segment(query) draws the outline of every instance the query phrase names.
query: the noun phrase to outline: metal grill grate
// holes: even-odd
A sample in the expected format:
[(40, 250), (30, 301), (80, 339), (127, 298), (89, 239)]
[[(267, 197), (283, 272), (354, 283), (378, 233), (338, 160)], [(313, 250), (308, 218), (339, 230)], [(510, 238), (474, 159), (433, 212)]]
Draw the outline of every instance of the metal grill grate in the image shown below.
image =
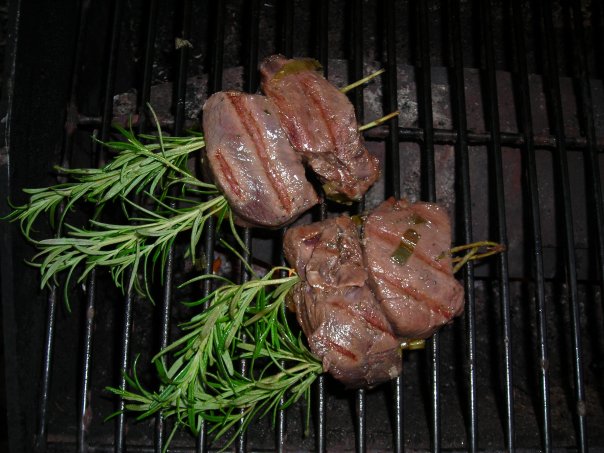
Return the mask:
[[(298, 405), (279, 413), (274, 427), (263, 420), (235, 442), (237, 452), (267, 450), (323, 451), (486, 450), (604, 448), (604, 323), (602, 292), (604, 281), (604, 213), (600, 172), (604, 162), (604, 94), (601, 34), (604, 24), (604, 7), (599, 1), (400, 1), (277, 1), (151, 2), (114, 0), (109, 10), (105, 2), (77, 1), (55, 13), (47, 19), (64, 32), (41, 43), (40, 23), (31, 7), (14, 2), (10, 25), (16, 38), (9, 52), (3, 111), (5, 148), (0, 151), (1, 192), (21, 201), (20, 188), (38, 186), (53, 163), (74, 167), (102, 164), (110, 157), (87, 137), (111, 138), (111, 122), (120, 117), (120, 99), (131, 99), (138, 133), (148, 132), (152, 126), (144, 105), (169, 100), (159, 119), (166, 131), (180, 136), (195, 122), (191, 115), (211, 93), (231, 87), (254, 93), (259, 86), (258, 61), (272, 53), (316, 57), (335, 83), (357, 80), (377, 65), (387, 70), (378, 82), (349, 94), (360, 121), (401, 108), (401, 116), (365, 134), (369, 148), (382, 157), (384, 178), (360, 205), (359, 211), (390, 195), (443, 203), (453, 216), (457, 244), (487, 238), (506, 244), (510, 250), (488, 264), (466, 266), (463, 275), (466, 297), (465, 315), (430, 339), (426, 350), (405, 356), (403, 376), (372, 391), (346, 392), (327, 376), (321, 376), (314, 387), (311, 432), (306, 438)], [(74, 290), (72, 315), (64, 312), (59, 288), (40, 295), (34, 288), (35, 273), (19, 261), (31, 252), (12, 227), (2, 224), (1, 290), (10, 447), (15, 451), (162, 451), (171, 425), (159, 416), (152, 422), (137, 423), (126, 414), (104, 423), (103, 416), (125, 407), (123, 401), (112, 401), (102, 389), (109, 385), (127, 386), (121, 372), (132, 368), (135, 355), (141, 352), (141, 364), (178, 334), (177, 323), (182, 316), (177, 277), (185, 272), (178, 245), (171, 250), (155, 306), (109, 289), (106, 278), (93, 272), (84, 287)], [(38, 103), (37, 93), (51, 88), (48, 74), (22, 75), (32, 61), (48, 50), (49, 70), (68, 78), (56, 95), (40, 103), (56, 113), (66, 127), (43, 121), (45, 114), (24, 108), (23, 102)], [(268, 234), (244, 229), (243, 236), (255, 259), (283, 262), (280, 252), (281, 233)], [(209, 437), (204, 429), (196, 440), (184, 433), (176, 437), (170, 451), (208, 451)], [(217, 251), (214, 221), (209, 222), (202, 249), (204, 273), (211, 273)], [(37, 139), (26, 139), (29, 125), (39, 124), (47, 142), (37, 163), (31, 164)], [(324, 204), (312, 215), (317, 219), (329, 216), (331, 207)], [(206, 295), (211, 289), (207, 281), (198, 291)], [(249, 278), (244, 269), (238, 270), (240, 282)], [(39, 300), (47, 297), (44, 320)]]

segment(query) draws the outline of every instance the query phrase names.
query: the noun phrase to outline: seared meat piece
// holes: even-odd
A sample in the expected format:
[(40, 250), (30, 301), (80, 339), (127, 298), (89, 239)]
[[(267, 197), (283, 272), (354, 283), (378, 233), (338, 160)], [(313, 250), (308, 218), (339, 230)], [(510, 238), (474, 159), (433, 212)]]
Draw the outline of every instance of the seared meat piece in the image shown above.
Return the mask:
[(453, 276), (451, 260), (449, 256), (451, 230), (448, 217), (444, 210), (435, 204), (421, 203), (410, 204), (405, 200), (390, 199), (384, 202), (367, 217), (364, 224), (364, 243), (365, 261), (371, 287), (396, 334), (406, 338), (428, 338), (436, 330), (463, 311), (463, 288)]
[(295, 150), (302, 154), (305, 160), (320, 178), (327, 196), (336, 200), (358, 200), (379, 177), (378, 160), (367, 152), (360, 135), (353, 107), (348, 98), (316, 71), (316, 61), (307, 59), (299, 59), (289, 60), (281, 55), (275, 55), (266, 59), (260, 66), (263, 92), (276, 104), (280, 114), (280, 120)]
[(322, 359), (324, 370), (330, 373), (349, 387), (361, 387), (372, 386), (396, 377), (401, 371), (402, 366), (400, 345), (367, 284), (367, 273), (364, 268), (360, 242), (356, 227), (349, 217), (341, 217), (290, 229), (284, 237), (284, 251), (286, 259), (297, 271), (302, 279), (290, 294), (295, 307), (298, 321), (307, 337), (312, 352)]
[(214, 94), (206, 102), (203, 109), (203, 123), (209, 167), (215, 182), (227, 199), (240, 224), (277, 227), (287, 224), (319, 201), (311, 184), (307, 181), (300, 156), (293, 150), (279, 123), (276, 108), (270, 100), (263, 96), (227, 91)]

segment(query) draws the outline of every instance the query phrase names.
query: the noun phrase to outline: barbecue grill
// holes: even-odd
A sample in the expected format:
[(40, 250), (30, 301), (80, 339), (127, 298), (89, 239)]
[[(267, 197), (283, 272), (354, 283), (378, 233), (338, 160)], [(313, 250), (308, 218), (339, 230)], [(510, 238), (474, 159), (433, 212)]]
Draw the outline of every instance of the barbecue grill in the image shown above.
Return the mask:
[[(391, 196), (443, 203), (453, 217), (456, 245), (486, 238), (507, 245), (507, 252), (482, 264), (467, 264), (462, 276), (466, 294), (465, 314), (431, 338), (425, 350), (406, 353), (401, 378), (372, 390), (347, 391), (329, 376), (321, 376), (313, 390), (309, 432), (305, 434), (305, 405), (301, 403), (255, 423), (233, 444), (236, 451), (571, 450), (604, 449), (604, 216), (601, 175), (604, 140), (604, 3), (595, 0), (527, 1), (270, 0), (266, 1), (71, 1), (48, 3), (9, 1), (0, 154), (1, 214), (8, 213), (6, 194), (18, 205), (26, 200), (20, 189), (57, 184), (52, 166), (85, 167), (102, 165), (112, 156), (89, 138), (110, 139), (112, 122), (132, 121), (135, 132), (150, 132), (155, 127), (144, 105), (151, 103), (165, 132), (179, 136), (198, 126), (200, 106), (209, 94), (224, 89), (258, 90), (258, 62), (272, 53), (317, 58), (332, 81), (340, 87), (382, 67), (385, 74), (350, 94), (361, 124), (398, 109), (401, 115), (365, 133), (368, 148), (380, 157), (384, 178), (369, 192), (359, 211)], [(179, 334), (178, 323), (188, 317), (178, 285), (192, 270), (177, 243), (170, 254), (162, 284), (156, 278), (156, 304), (114, 289), (104, 271), (93, 272), (87, 282), (71, 290), (71, 312), (62, 302), (62, 288), (40, 291), (37, 271), (23, 263), (34, 251), (13, 224), (0, 223), (3, 350), (8, 451), (162, 451), (172, 426), (160, 417), (138, 422), (128, 413), (103, 421), (124, 405), (104, 389), (125, 384), (121, 371), (131, 371), (136, 355), (142, 379), (154, 384), (150, 358)], [(280, 232), (244, 231), (254, 262), (280, 264)], [(171, 442), (171, 451), (204, 451), (219, 448), (205, 431), (197, 438), (180, 431)], [(205, 238), (198, 270), (210, 272), (219, 249), (212, 224)], [(311, 214), (316, 219), (333, 213), (330, 204)], [(40, 238), (53, 235), (50, 225), (37, 226)], [(92, 213), (75, 210), (73, 223)]]

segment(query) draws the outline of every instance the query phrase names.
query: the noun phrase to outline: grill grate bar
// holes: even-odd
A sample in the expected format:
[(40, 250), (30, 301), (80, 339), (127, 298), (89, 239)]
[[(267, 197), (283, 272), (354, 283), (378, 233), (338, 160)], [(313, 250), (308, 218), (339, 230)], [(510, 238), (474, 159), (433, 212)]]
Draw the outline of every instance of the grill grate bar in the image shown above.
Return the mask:
[(539, 193), (533, 129), (529, 79), (527, 65), (522, 6), (519, 0), (514, 0), (512, 7), (512, 14), (514, 38), (514, 53), (517, 57), (518, 76), (515, 82), (519, 98), (518, 121), (521, 131), (525, 136), (525, 144), (523, 148), (523, 165), (527, 169), (525, 174), (528, 197), (530, 228), (532, 247), (533, 272), (535, 281), (536, 312), (539, 343), (539, 374), (541, 398), (541, 431), (543, 451), (550, 452), (552, 448), (549, 379), (548, 365), (549, 359), (547, 337), (547, 308), (545, 300), (544, 272), (541, 227)]
[(147, 21), (147, 31), (145, 39), (145, 50), (144, 61), (143, 78), (141, 88), (141, 94), (139, 98), (138, 110), (139, 118), (138, 130), (139, 134), (147, 132), (147, 104), (150, 100), (153, 69), (153, 64), (155, 53), (155, 44), (157, 32), (158, 12), (158, 0), (150, 0)]
[(316, 44), (316, 54), (318, 59), (322, 64), (325, 77), (328, 77), (327, 65), (328, 59), (328, 35), (329, 19), (328, 21), (329, 13), (329, 2), (325, 1), (316, 1), (316, 8), (318, 8), (318, 12), (316, 15), (316, 27), (315, 25), (317, 43)]
[[(210, 57), (208, 85), (208, 97), (212, 94), (222, 89), (224, 41), (224, 10), (225, 6), (223, 0), (218, 0), (214, 5), (214, 27), (211, 31), (212, 38), (208, 40), (208, 53)], [(214, 217), (209, 217), (206, 222), (204, 238), (204, 248), (206, 260), (204, 264), (204, 274), (213, 274), (213, 268), (216, 237), (216, 225)], [(197, 452), (207, 452), (209, 440), (207, 434), (205, 422), (202, 421), (197, 439), (196, 448)], [(202, 297), (206, 297), (212, 291), (212, 283), (209, 278), (202, 282)]]
[[(424, 130), (420, 127), (398, 127), (398, 141), (423, 143), (424, 137)], [(447, 129), (433, 128), (433, 144), (456, 144), (458, 139), (458, 131), (453, 129)], [(520, 147), (526, 144), (525, 135), (521, 133), (501, 132), (499, 137), (502, 146), (515, 147)], [(554, 149), (561, 138), (551, 135), (534, 135), (532, 141), (537, 148)], [(469, 145), (487, 145), (491, 140), (491, 134), (487, 132), (478, 132), (466, 131), (466, 139)], [(569, 151), (581, 151), (588, 147), (588, 140), (584, 137), (577, 136), (573, 137), (564, 137), (565, 148)], [(386, 141), (390, 133), (387, 126), (379, 126), (364, 132), (365, 139), (373, 141)], [(83, 127), (98, 127), (101, 123), (101, 117), (79, 115), (77, 119), (77, 125)], [(604, 151), (604, 139), (596, 137), (593, 145), (597, 151)], [(161, 128), (172, 128), (174, 123), (172, 119), (160, 118), (160, 124)]]
[[(281, 21), (283, 25), (282, 33), (282, 38), (280, 42), (280, 52), (289, 58), (291, 55), (291, 47), (287, 50), (288, 44), (292, 42), (290, 38), (293, 36), (293, 21), (287, 18), (288, 14), (293, 16), (293, 10), (291, 6), (287, 6), (290, 2), (284, 2), (285, 7), (281, 11), (284, 16)], [(286, 410), (280, 408), (277, 414), (276, 430), (275, 434), (276, 450), (279, 453), (283, 453), (285, 449), (286, 423)], [(283, 252), (283, 240), (286, 228), (281, 229), (280, 245), (280, 266), (286, 266), (287, 264)], [(287, 271), (283, 270), (280, 273), (280, 277), (283, 278), (287, 276)], [(280, 405), (285, 404), (285, 398), (283, 397), (280, 401)], [(285, 304), (282, 308), (283, 312), (287, 310)]]
[(581, 118), (587, 141), (587, 148), (585, 152), (585, 164), (587, 168), (590, 198), (589, 202), (594, 208), (595, 222), (590, 222), (592, 228), (595, 228), (595, 233), (597, 245), (598, 276), (601, 288), (604, 289), (604, 213), (598, 152), (595, 146), (596, 138), (592, 93), (592, 89), (586, 62), (586, 46), (582, 19), (581, 4), (575, 0), (572, 4), (572, 14), (574, 21), (572, 36), (578, 71), (577, 84), (579, 85), (578, 100)]
[[(125, 374), (129, 370), (130, 344), (132, 329), (132, 313), (133, 289), (129, 288), (124, 301), (123, 320), (121, 336), (120, 369), (119, 387), (122, 391), (126, 389), (126, 381)], [(126, 439), (125, 427), (126, 429), (125, 401), (120, 396), (118, 403), (118, 410), (120, 412), (116, 419), (115, 430), (115, 450), (117, 453), (125, 451)]]
[(215, 2), (214, 19), (214, 27), (212, 31), (212, 39), (208, 42), (210, 58), (209, 68), (208, 91), (208, 97), (212, 94), (222, 89), (223, 66), (224, 52), (224, 47), (225, 29), (224, 31), (225, 6), (223, 0), (219, 0)]
[(85, 321), (84, 344), (82, 352), (82, 363), (79, 402), (77, 444), (77, 452), (87, 452), (87, 443), (86, 439), (89, 419), (87, 415), (88, 406), (92, 397), (89, 390), (90, 382), (90, 370), (92, 358), (92, 339), (94, 320), (96, 281), (96, 270), (93, 268), (87, 281), (87, 299), (85, 315)]
[[(387, 0), (384, 5), (383, 12), (383, 20), (386, 30), (386, 60), (385, 87), (384, 91), (386, 95), (384, 101), (386, 111), (390, 112), (397, 109), (397, 67), (395, 0)], [(386, 170), (386, 196), (390, 195), (400, 199), (400, 156), (398, 130), (398, 117), (394, 117), (388, 121), (388, 134), (386, 138), (386, 160), (388, 164)], [(404, 380), (404, 365), (402, 372), (394, 381), (392, 385), (393, 397), (393, 447), (395, 453), (402, 453), (404, 449), (404, 396), (403, 392)]]
[[(53, 284), (50, 289), (47, 304), (46, 329), (43, 353), (43, 364), (40, 388), (38, 422), (34, 447), (38, 451), (45, 451), (47, 446), (48, 406), (51, 390), (51, 375), (53, 364), (53, 358), (56, 318), (57, 299), (58, 287)], [(77, 113), (75, 112), (76, 96), (76, 90), (78, 79), (78, 69), (80, 65), (84, 41), (83, 37), (88, 15), (88, 9), (82, 3), (79, 8), (76, 48), (71, 72), (70, 93), (66, 115), (63, 142), (62, 166), (68, 167), (73, 147), (73, 134), (76, 130)]]
[[(165, 266), (163, 288), (162, 303), (160, 307), (159, 320), (159, 330), (160, 340), (159, 349), (162, 350), (167, 347), (169, 339), (169, 326), (171, 310), (171, 304), (173, 289), (174, 259), (174, 248), (170, 247), (166, 260)], [(158, 412), (155, 419), (155, 446), (157, 453), (161, 452), (164, 446), (166, 425), (161, 412)]]
[[(326, 429), (327, 421), (326, 409), (327, 405), (326, 386), (326, 378), (324, 374), (320, 374), (317, 379), (315, 385), (316, 397), (315, 395), (316, 417), (315, 449), (319, 453), (325, 453), (327, 449)], [(320, 58), (325, 58), (325, 60), (320, 60), (325, 76), (327, 77), (329, 68), (328, 61), (329, 56), (328, 49), (327, 28), (319, 30), (320, 35), (318, 43), (319, 47), (318, 52)], [(319, 220), (325, 220), (327, 217), (327, 206), (325, 200), (322, 198), (319, 208)], [(318, 16), (320, 21), (327, 24), (327, 8), (325, 6)], [(293, 5), (290, 11), (293, 16)], [(289, 30), (293, 32), (293, 28)]]
[[(480, 2), (481, 39), (484, 51), (485, 87), (488, 94), (485, 100), (485, 120), (487, 124), (487, 129), (492, 133), (492, 142), (488, 145), (490, 173), (494, 185), (493, 190), (495, 205), (493, 211), (495, 218), (495, 224), (497, 241), (507, 247), (507, 234), (505, 220), (505, 204), (503, 182), (502, 155), (502, 146), (500, 138), (500, 128), (497, 84), (496, 79), (494, 57), (494, 48), (492, 32), (492, 10), (490, 1)], [(498, 255), (498, 269), (502, 323), (502, 331), (504, 374), (504, 387), (505, 415), (504, 424), (506, 448), (511, 451), (515, 449), (513, 385), (511, 320), (510, 313), (508, 264), (507, 253), (504, 252)]]
[[(173, 135), (178, 136), (183, 135), (185, 123), (185, 107), (187, 83), (187, 77), (189, 58), (189, 45), (182, 45), (178, 50), (178, 60), (176, 89), (175, 112), (175, 122), (173, 130)], [(189, 41), (191, 29), (192, 4), (191, 0), (183, 0), (181, 31), (181, 38)]]
[[(461, 239), (464, 244), (473, 242), (472, 221), (472, 204), (470, 186), (470, 179), (467, 128), (467, 117), (465, 91), (463, 54), (461, 46), (461, 21), (460, 12), (461, 6), (459, 0), (448, 0), (447, 5), (449, 38), (452, 45), (452, 117), (455, 128), (458, 132), (456, 143), (456, 158), (457, 165), (456, 172), (459, 176), (456, 189), (460, 192), (461, 203), (458, 212), (461, 219), (462, 229)], [(474, 453), (477, 449), (477, 402), (476, 387), (477, 383), (476, 372), (476, 324), (474, 280), (474, 267), (472, 262), (468, 262), (464, 268), (464, 287), (466, 303), (465, 308), (465, 320), (467, 348), (466, 352), (467, 400), (468, 410), (466, 426), (468, 438), (468, 450)]]
[[(419, 55), (418, 74), (419, 80), (417, 86), (419, 100), (418, 105), (419, 122), (423, 129), (423, 139), (421, 153), (421, 185), (422, 199), (429, 202), (436, 202), (435, 158), (434, 141), (434, 122), (432, 104), (432, 88), (430, 50), (430, 38), (427, 2), (420, 2), (416, 5), (417, 15)], [(430, 436), (431, 450), (438, 453), (441, 449), (440, 389), (440, 335), (437, 330), (429, 341), (427, 350), (429, 354), (431, 383)]]
[[(561, 192), (560, 202), (563, 213), (563, 247), (566, 264), (566, 276), (570, 301), (571, 331), (576, 407), (577, 448), (582, 452), (587, 451), (587, 440), (585, 406), (585, 398), (580, 320), (577, 283), (577, 277), (573, 222), (567, 155), (564, 140), (565, 133), (559, 80), (557, 51), (553, 41), (548, 39), (544, 44), (545, 51), (543, 60), (547, 77), (546, 89), (553, 120), (552, 128), (554, 133), (559, 139), (554, 156), (555, 164)], [(551, 5), (546, 1), (541, 1), (541, 12), (545, 36), (553, 36), (553, 29)]]
[[(260, 4), (259, 0), (252, 0), (249, 4), (249, 19), (247, 59), (244, 68), (246, 75), (246, 79), (244, 85), (244, 90), (251, 94), (256, 91), (258, 84), (258, 40), (259, 30)], [(252, 258), (252, 249), (251, 230), (248, 228), (243, 228), (243, 241), (246, 248), (242, 255), (245, 261), (249, 262)], [(237, 440), (236, 451), (242, 453), (247, 452), (247, 433), (245, 429), (239, 435)], [(251, 277), (249, 272), (241, 262), (239, 282), (243, 283), (247, 282)], [(247, 361), (241, 359), (240, 366), (240, 372), (242, 376), (246, 376), (248, 372)], [(245, 425), (243, 417), (247, 411), (242, 408), (240, 411), (242, 418), (239, 424), (242, 428)]]
[[(537, 135), (532, 138), (536, 147), (543, 148), (555, 148), (559, 140), (563, 140), (565, 148), (569, 150), (581, 150), (586, 148), (588, 144), (584, 137), (569, 137), (543, 136)], [(425, 134), (422, 128), (402, 127), (398, 129), (399, 141), (412, 141), (421, 143)], [(458, 132), (454, 130), (434, 129), (434, 144), (455, 144), (458, 139)], [(502, 145), (514, 147), (518, 147), (526, 144), (525, 135), (518, 133), (501, 132), (499, 136), (499, 140)], [(466, 139), (469, 145), (487, 145), (492, 139), (492, 134), (488, 132), (472, 132), (466, 131)], [(375, 132), (367, 134), (373, 139), (384, 139), (387, 134), (386, 130), (382, 128), (376, 128)], [(604, 150), (604, 140), (595, 142), (596, 149)]]
[[(83, 342), (81, 375), (78, 412), (77, 449), (79, 453), (87, 450), (87, 435), (91, 416), (89, 405), (92, 396), (90, 392), (90, 371), (92, 359), (92, 346), (95, 310), (96, 288), (96, 269), (92, 269), (87, 281), (87, 299), (84, 326), (84, 338)], [(111, 23), (111, 35), (102, 109), (102, 116), (100, 140), (104, 142), (108, 140), (113, 114), (113, 103), (114, 85), (118, 59), (117, 55), (119, 47), (122, 16), (122, 0), (114, 0)], [(101, 166), (104, 162), (104, 152), (95, 141), (93, 147), (93, 164)]]
[[(168, 347), (170, 329), (171, 307), (173, 296), (174, 259), (175, 255), (174, 246), (172, 245), (169, 250), (164, 270), (162, 303), (160, 309), (160, 351)], [(188, 63), (188, 46), (184, 45), (178, 51), (177, 68), (174, 105), (175, 109), (173, 133), (176, 136), (182, 135), (184, 127), (187, 71)], [(184, 0), (182, 7), (182, 20), (179, 39), (189, 40), (190, 32), (191, 0)], [(163, 418), (163, 414), (161, 412), (157, 414), (155, 427), (156, 431), (156, 436), (155, 447), (158, 452), (164, 448), (166, 423)], [(170, 205), (175, 206), (174, 202)]]
[[(349, 81), (359, 80), (363, 78), (363, 38), (362, 34), (363, 26), (362, 20), (363, 16), (363, 5), (361, 0), (355, 0), (351, 6), (349, 16), (349, 21), (351, 49), (349, 72)], [(367, 447), (366, 436), (366, 394), (364, 389), (357, 389), (355, 393), (355, 445), (357, 453), (364, 453)], [(354, 106), (357, 119), (361, 125), (364, 121), (364, 104), (363, 89), (354, 89), (349, 94), (350, 100)], [(363, 196), (357, 207), (357, 212), (363, 212), (365, 204), (365, 197)]]
[[(150, 98), (151, 79), (157, 22), (157, 8), (158, 4), (157, 0), (153, 0), (149, 6), (145, 51), (144, 70), (142, 87), (138, 110), (140, 118), (138, 129), (139, 134), (146, 132), (147, 125), (146, 114), (146, 105)], [(132, 288), (129, 288), (124, 302), (123, 321), (121, 339), (119, 388), (126, 391), (126, 373), (128, 372), (130, 364), (130, 345), (132, 330), (132, 306), (134, 294)], [(115, 433), (115, 451), (118, 453), (125, 450), (126, 442), (126, 426), (125, 401), (121, 396), (118, 400), (118, 408), (119, 414), (116, 418)]]
[(281, 51), (286, 57), (291, 58), (293, 55), (294, 27), (294, 10), (295, 6), (293, 0), (286, 0), (280, 3), (282, 6), (281, 11), (282, 15), (281, 26)]
[(41, 383), (40, 403), (38, 415), (38, 429), (36, 435), (35, 445), (36, 451), (44, 451), (46, 448), (46, 441), (48, 417), (48, 404), (50, 393), (50, 378), (52, 367), (56, 320), (56, 314), (57, 296), (58, 288), (54, 285), (50, 288), (47, 305), (46, 330), (43, 357), (43, 367)]

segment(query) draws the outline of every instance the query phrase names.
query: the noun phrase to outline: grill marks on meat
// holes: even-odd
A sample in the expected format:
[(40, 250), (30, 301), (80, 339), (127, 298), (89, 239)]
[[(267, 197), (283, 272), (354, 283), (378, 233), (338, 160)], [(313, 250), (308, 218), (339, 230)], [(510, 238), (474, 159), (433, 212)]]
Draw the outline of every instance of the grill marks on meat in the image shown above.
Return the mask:
[[(442, 209), (435, 204), (421, 203), (410, 204), (406, 201), (391, 198), (383, 203), (366, 218), (364, 225), (364, 250), (370, 285), (379, 302), (381, 307), (397, 335), (408, 338), (426, 338), (463, 311), (463, 288), (453, 276), (451, 260), (447, 253), (450, 248), (451, 229), (448, 217)], [(402, 238), (409, 229), (416, 231), (420, 238), (414, 247), (413, 252), (404, 263), (397, 262), (391, 257), (400, 246)]]
[(297, 318), (308, 340), (311, 351), (322, 359), (324, 370), (330, 373), (349, 387), (371, 386), (392, 379), (401, 372), (400, 343), (393, 334), (390, 326), (367, 283), (367, 273), (363, 266), (362, 250), (356, 227), (349, 217), (340, 217), (321, 222), (289, 229), (284, 237), (284, 253), (290, 265), (294, 266), (303, 280), (295, 286), (290, 296), (296, 309)]
[[(339, 199), (359, 200), (379, 176), (378, 160), (366, 150), (359, 132), (353, 106), (345, 95), (313, 69), (300, 69), (299, 60), (289, 60), (281, 55), (273, 55), (265, 60), (260, 67), (263, 91), (277, 106), (282, 124), (295, 150), (299, 152), (324, 185), (324, 189), (328, 197)], [(288, 72), (288, 67), (296, 68)]]
[(238, 224), (277, 227), (285, 225), (318, 202), (318, 198), (311, 184), (307, 181), (300, 156), (294, 151), (280, 125), (276, 109), (271, 101), (263, 96), (230, 91), (213, 94), (204, 105), (203, 125), (209, 167), (215, 182), (225, 196), (236, 215)]
[[(354, 222), (348, 217), (338, 217), (309, 225), (290, 228), (284, 238), (284, 253), (289, 264), (295, 268), (302, 281), (296, 285), (290, 296), (296, 311), (298, 321), (307, 337), (311, 351), (322, 359), (325, 370), (350, 387), (371, 386), (391, 379), (399, 374), (401, 369), (400, 343), (411, 338), (426, 338), (463, 311), (463, 288), (453, 276), (451, 260), (449, 255), (451, 230), (448, 216), (438, 205), (425, 203), (410, 204), (404, 200), (397, 201), (391, 197), (366, 217), (363, 228), (364, 234), (361, 244)], [(401, 242), (410, 248), (395, 259), (393, 255), (401, 246)], [(409, 237), (414, 239), (410, 246)]]
[(272, 187), (278, 197), (280, 203), (286, 211), (291, 210), (292, 204), (283, 181), (274, 173), (274, 169), (269, 167), (270, 156), (264, 151), (267, 147), (261, 130), (258, 123), (254, 119), (248, 110), (244, 107), (244, 101), (241, 96), (229, 96), (228, 99), (232, 104), (241, 120), (243, 126), (253, 142), (252, 150), (255, 152)]

